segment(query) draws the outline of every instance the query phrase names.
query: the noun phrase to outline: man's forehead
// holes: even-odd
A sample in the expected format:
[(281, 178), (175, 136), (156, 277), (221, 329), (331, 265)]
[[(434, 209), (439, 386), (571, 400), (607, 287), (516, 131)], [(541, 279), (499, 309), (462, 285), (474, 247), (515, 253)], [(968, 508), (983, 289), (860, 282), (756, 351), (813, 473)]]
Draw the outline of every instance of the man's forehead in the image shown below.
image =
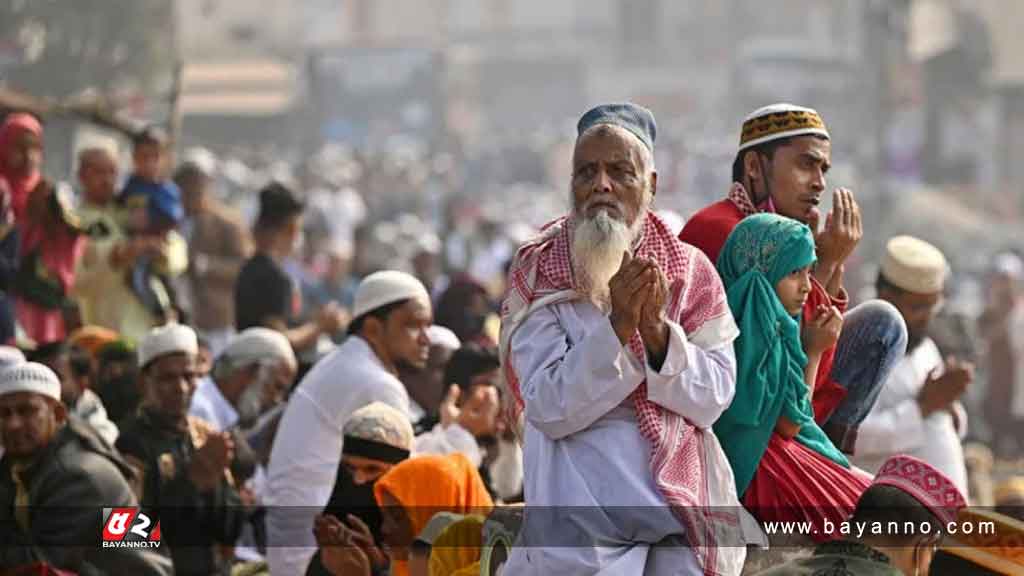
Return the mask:
[(818, 137), (812, 135), (796, 137), (786, 146), (796, 154), (808, 154), (822, 159), (829, 160), (831, 153), (831, 145), (830, 140)]
[(36, 403), (45, 403), (45, 398), (41, 395), (33, 392), (23, 391), (7, 393), (0, 396), (0, 406), (11, 407)]
[(603, 124), (591, 128), (578, 138), (574, 150), (574, 162), (589, 161), (600, 159), (611, 161), (616, 160), (634, 160), (638, 158), (643, 144), (638, 138), (623, 128), (612, 125)]
[(163, 356), (157, 359), (153, 362), (152, 367), (155, 371), (164, 371), (171, 370), (182, 367), (186, 368), (192, 366), (196, 360), (196, 356), (191, 354), (183, 353), (176, 353)]

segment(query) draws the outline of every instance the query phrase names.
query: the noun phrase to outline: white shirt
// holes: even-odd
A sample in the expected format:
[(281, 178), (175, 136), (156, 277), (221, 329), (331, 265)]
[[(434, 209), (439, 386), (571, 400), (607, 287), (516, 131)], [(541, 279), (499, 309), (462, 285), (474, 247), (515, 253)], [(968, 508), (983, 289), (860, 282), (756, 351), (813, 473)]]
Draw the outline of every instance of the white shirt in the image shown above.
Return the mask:
[(917, 348), (907, 354), (893, 369), (869, 415), (860, 425), (853, 460), (856, 465), (874, 474), (889, 457), (899, 454), (908, 454), (929, 463), (948, 477), (964, 495), (968, 495), (966, 471), (961, 440), (966, 435), (967, 415), (959, 401), (952, 404), (960, 423), (960, 431), (955, 428), (952, 415), (946, 410), (935, 411), (923, 419), (917, 400), (918, 394), (928, 378), (942, 370), (944, 363), (939, 350), (931, 339), (925, 338)]
[(70, 412), (80, 418), (93, 428), (103, 439), (113, 446), (119, 435), (119, 430), (116, 424), (110, 420), (99, 396), (90, 389), (84, 389)]
[[(686, 546), (654, 547), (655, 543), (682, 537), (684, 530), (669, 509), (651, 474), (650, 444), (640, 433), (630, 394), (646, 379), (649, 400), (684, 417), (696, 426), (708, 429), (731, 402), (735, 383), (735, 360), (731, 342), (706, 351), (689, 342), (681, 326), (671, 322), (666, 362), (657, 372), (621, 345), (607, 317), (590, 302), (578, 300), (541, 308), (527, 317), (512, 337), (510, 359), (520, 380), (525, 409), (524, 439), (525, 497), (528, 509), (540, 511), (534, 525), (529, 512), (519, 537), (525, 541), (514, 548), (503, 573), (520, 575), (667, 574), (700, 574), (696, 559)], [(554, 518), (552, 514), (580, 514), (572, 519)], [(544, 548), (568, 541), (574, 544)]]
[(329, 500), (342, 452), (344, 424), (354, 411), (375, 401), (385, 402), (408, 415), (409, 401), (405, 388), (395, 376), (388, 372), (367, 343), (358, 336), (350, 336), (343, 344), (314, 366), (291, 395), (279, 426), (272, 449), (268, 469), (267, 519), (268, 561), (272, 576), (291, 576), (304, 573), (317, 547), (312, 531), (314, 516), (319, 513)]
[(193, 396), (189, 410), (189, 414), (200, 418), (212, 425), (216, 430), (221, 432), (226, 430), (238, 422), (239, 416), (237, 411), (234, 407), (223, 395), (211, 376), (205, 376), (199, 383)]

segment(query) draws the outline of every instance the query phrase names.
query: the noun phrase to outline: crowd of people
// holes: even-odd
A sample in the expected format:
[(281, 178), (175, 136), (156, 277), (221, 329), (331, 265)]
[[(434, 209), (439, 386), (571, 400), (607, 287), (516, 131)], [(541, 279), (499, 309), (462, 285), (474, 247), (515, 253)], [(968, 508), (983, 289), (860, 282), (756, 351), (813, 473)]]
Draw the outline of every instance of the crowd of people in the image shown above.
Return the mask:
[[(976, 368), (933, 336), (952, 272), (943, 252), (922, 239), (901, 235), (887, 240), (872, 299), (852, 303), (843, 275), (850, 258), (870, 227), (850, 189), (825, 190), (833, 136), (815, 110), (783, 103), (756, 110), (744, 120), (727, 195), (677, 225), (657, 212), (656, 122), (651, 112), (634, 104), (606, 104), (580, 117), (571, 160), (567, 213), (526, 234), (491, 214), (473, 232), (462, 226), (456, 201), (443, 217), (437, 190), (424, 189), (413, 214), (396, 211), (393, 223), (367, 221), (384, 201), (277, 179), (260, 185), (251, 217), (216, 193), (219, 175), (207, 154), (190, 152), (173, 168), (167, 136), (158, 128), (142, 129), (132, 140), (132, 172), (121, 182), (116, 153), (90, 146), (78, 154), (77, 195), (41, 174), (43, 126), (30, 114), (10, 113), (0, 128), (0, 213), (0, 569), (29, 573), (238, 575), (719, 574), (924, 574), (971, 561), (995, 573), (1013, 559), (963, 554), (938, 536), (971, 505), (993, 504), (1012, 517), (1024, 501), (1021, 478), (987, 488), (972, 479), (966, 399)], [(986, 414), (998, 457), (1019, 456), (1024, 406), (1024, 264), (1009, 251), (995, 259), (989, 310), (978, 320), (989, 390)], [(160, 546), (101, 547), (111, 509), (141, 509), (157, 533), (121, 533), (123, 541), (160, 541)], [(813, 530), (795, 542), (814, 553), (782, 565), (761, 551), (779, 543), (763, 530), (769, 522), (805, 522)], [(935, 526), (934, 532), (839, 538), (828, 526), (908, 520)], [(351, 161), (326, 155), (319, 172), (353, 172)], [(496, 539), (510, 547), (491, 555)]]

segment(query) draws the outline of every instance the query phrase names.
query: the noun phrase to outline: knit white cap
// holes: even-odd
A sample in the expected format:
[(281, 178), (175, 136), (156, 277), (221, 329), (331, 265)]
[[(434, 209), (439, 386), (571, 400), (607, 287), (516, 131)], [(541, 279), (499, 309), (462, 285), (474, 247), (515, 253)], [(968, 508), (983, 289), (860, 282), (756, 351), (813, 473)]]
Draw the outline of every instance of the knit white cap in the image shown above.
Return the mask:
[(253, 327), (245, 330), (234, 337), (220, 355), (237, 363), (255, 362), (263, 360), (270, 360), (285, 361), (293, 370), (298, 365), (291, 345), (284, 335), (274, 330), (262, 327)]
[(881, 267), (882, 276), (891, 284), (905, 291), (918, 294), (934, 294), (942, 292), (947, 271), (947, 262), (941, 251), (934, 246), (922, 240), (909, 236), (896, 236), (888, 241)]
[(144, 338), (138, 348), (138, 365), (143, 368), (159, 357), (170, 354), (181, 353), (192, 355), (198, 354), (198, 342), (196, 333), (192, 328), (179, 324), (169, 324), (152, 329)]
[(0, 396), (18, 392), (30, 392), (45, 396), (57, 401), (61, 400), (61, 386), (58, 376), (49, 368), (45, 365), (33, 362), (24, 362), (8, 366), (0, 370)]
[(443, 326), (437, 325), (433, 325), (428, 328), (427, 333), (431, 345), (436, 346), (453, 351), (458, 350), (461, 346), (461, 342), (455, 333), (451, 330)]
[(422, 283), (412, 275), (394, 270), (387, 270), (374, 273), (364, 278), (358, 287), (352, 312), (353, 318), (358, 318), (383, 306), (404, 300), (417, 299), (430, 306), (430, 297)]

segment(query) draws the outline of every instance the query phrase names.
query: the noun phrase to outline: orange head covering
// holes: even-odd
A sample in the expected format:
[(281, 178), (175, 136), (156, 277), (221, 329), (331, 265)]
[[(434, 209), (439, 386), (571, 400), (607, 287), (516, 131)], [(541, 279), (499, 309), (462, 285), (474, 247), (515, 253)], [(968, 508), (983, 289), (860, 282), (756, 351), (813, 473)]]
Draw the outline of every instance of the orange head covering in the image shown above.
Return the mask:
[(479, 574), (479, 565), (483, 540), (484, 516), (471, 515), (449, 525), (433, 542), (429, 563), (429, 576), (460, 576), (464, 574)]
[(94, 325), (87, 325), (76, 330), (68, 337), (68, 344), (86, 351), (91, 357), (96, 358), (100, 350), (106, 345), (112, 342), (117, 341), (119, 337), (118, 333), (103, 327)]
[[(493, 506), (493, 502), (479, 474), (470, 461), (463, 454), (456, 453), (445, 455), (423, 455), (406, 460), (396, 465), (376, 482), (374, 489), (377, 502), (383, 507), (382, 494), (387, 493), (403, 506), (414, 535), (419, 534), (435, 513), (445, 511), (466, 514), (487, 514)], [(407, 562), (392, 562), (392, 573), (396, 576), (403, 576), (408, 573)]]

